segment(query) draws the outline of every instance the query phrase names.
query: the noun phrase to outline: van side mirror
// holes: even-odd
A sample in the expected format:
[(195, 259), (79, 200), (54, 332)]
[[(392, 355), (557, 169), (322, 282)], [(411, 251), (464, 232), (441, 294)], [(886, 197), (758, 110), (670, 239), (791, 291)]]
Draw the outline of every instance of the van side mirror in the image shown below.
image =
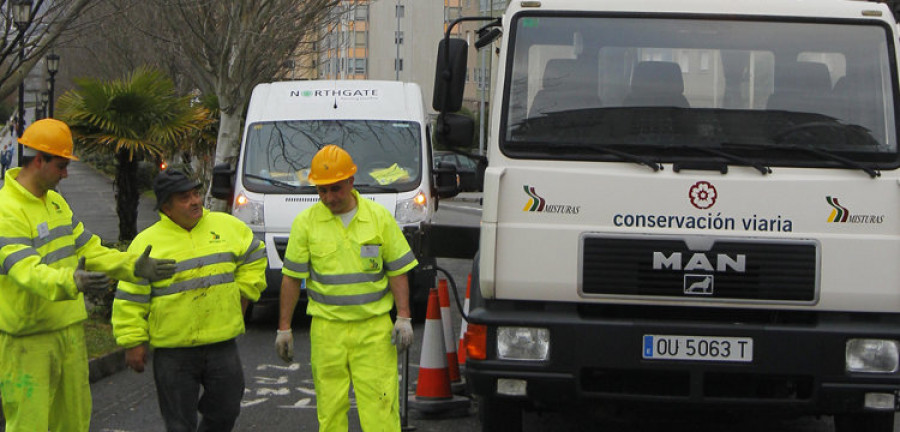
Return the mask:
[[(462, 106), (467, 60), (468, 43), (464, 39), (454, 38), (442, 39), (439, 43), (437, 58), (437, 64), (435, 72), (434, 89), (432, 106), (436, 111), (447, 113), (459, 111)], [(448, 61), (448, 50), (449, 52), (449, 64)]]
[(435, 131), (435, 141), (445, 148), (465, 148), (472, 147), (474, 136), (474, 120), (467, 116), (461, 114), (449, 113), (441, 113), (436, 120)]
[(437, 196), (440, 198), (451, 198), (457, 196), (459, 192), (459, 178), (456, 165), (444, 163), (438, 163), (436, 167), (433, 169), (434, 181)]
[(234, 180), (235, 170), (231, 167), (229, 163), (221, 163), (214, 166), (210, 193), (215, 198), (227, 201), (230, 205), (233, 199), (234, 191)]

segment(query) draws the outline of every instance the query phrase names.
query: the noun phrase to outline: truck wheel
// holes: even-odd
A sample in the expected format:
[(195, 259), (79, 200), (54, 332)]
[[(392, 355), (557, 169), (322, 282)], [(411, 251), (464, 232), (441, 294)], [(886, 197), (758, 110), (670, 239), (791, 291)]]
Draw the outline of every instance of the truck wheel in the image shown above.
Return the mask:
[(522, 408), (514, 402), (506, 400), (490, 397), (483, 397), (479, 399), (478, 412), (482, 432), (522, 432)]
[(868, 412), (866, 413), (840, 414), (834, 416), (835, 432), (890, 432), (894, 431), (894, 421), (895, 417), (894, 412)]

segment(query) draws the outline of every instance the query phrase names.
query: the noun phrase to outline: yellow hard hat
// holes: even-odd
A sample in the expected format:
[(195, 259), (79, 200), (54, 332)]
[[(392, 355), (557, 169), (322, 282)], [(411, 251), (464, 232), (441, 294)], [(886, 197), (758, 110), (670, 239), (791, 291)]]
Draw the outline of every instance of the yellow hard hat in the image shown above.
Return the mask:
[(334, 144), (326, 146), (319, 150), (312, 159), (308, 177), (309, 182), (314, 185), (323, 185), (332, 184), (349, 178), (356, 173), (357, 168), (348, 152)]
[(47, 118), (33, 122), (24, 132), (22, 136), (17, 141), (23, 145), (38, 151), (65, 158), (72, 160), (79, 160), (73, 153), (73, 138), (69, 127), (64, 122), (51, 118)]

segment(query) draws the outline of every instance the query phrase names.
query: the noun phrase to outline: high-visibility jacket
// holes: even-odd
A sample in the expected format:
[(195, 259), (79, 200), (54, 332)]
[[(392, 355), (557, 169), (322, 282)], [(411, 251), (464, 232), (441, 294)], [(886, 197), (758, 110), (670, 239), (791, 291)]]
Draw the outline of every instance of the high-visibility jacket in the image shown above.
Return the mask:
[(114, 279), (135, 281), (134, 264), (139, 255), (103, 247), (98, 236), (94, 235), (76, 218), (61, 195), (50, 189), (43, 198), (38, 198), (16, 181), (22, 168), (14, 168), (6, 173), (3, 187), (0, 191), (0, 332), (18, 336), (58, 330), (87, 319), (83, 295), (78, 292), (73, 277), (79, 257), (86, 256), (86, 269), (105, 273)]
[(267, 264), (264, 242), (254, 238), (252, 231), (241, 221), (230, 215), (204, 209), (202, 217), (189, 232), (160, 212), (160, 220), (137, 235), (129, 247), (130, 251), (143, 251), (147, 245), (153, 245), (151, 256), (177, 260), (176, 272), (172, 278), (151, 283), (144, 281), (137, 283), (120, 282), (113, 303), (112, 325), (117, 344), (129, 348), (147, 342), (153, 347), (167, 348), (201, 346), (232, 339), (245, 331), (241, 302), (241, 297), (255, 302), (265, 288), (265, 271)]
[(293, 220), (282, 271), (285, 275), (299, 279), (307, 279), (307, 314), (331, 320), (352, 321), (366, 319), (390, 312), (394, 302), (387, 277), (401, 275), (415, 267), (418, 263), (394, 218), (387, 209), (373, 201), (361, 197), (357, 191), (352, 190), (357, 202), (357, 212), (346, 228), (340, 218), (334, 215), (321, 201), (302, 212)]

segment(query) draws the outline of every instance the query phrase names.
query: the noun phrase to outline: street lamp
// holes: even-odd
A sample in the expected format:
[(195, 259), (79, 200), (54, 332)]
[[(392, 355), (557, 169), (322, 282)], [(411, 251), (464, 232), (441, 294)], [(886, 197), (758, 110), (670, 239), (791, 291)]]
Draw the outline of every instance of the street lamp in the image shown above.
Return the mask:
[(46, 89), (40, 93), (41, 103), (40, 105), (41, 109), (41, 118), (45, 118), (48, 117), (48, 109), (49, 93)]
[(49, 102), (47, 116), (48, 117), (52, 118), (54, 114), (54, 99), (55, 75), (59, 69), (60, 55), (53, 53), (46, 55), (47, 71), (49, 75), (48, 80), (49, 98)]
[[(21, 75), (21, 81), (19, 85), (18, 102), (17, 136), (22, 137), (24, 130), (24, 98), (25, 86), (24, 82), (25, 78), (24, 62), (25, 54), (25, 31), (31, 19), (32, 0), (13, 0), (12, 4), (12, 8), (14, 23), (17, 28), (20, 46), (19, 57), (19, 67)], [(21, 166), (23, 146), (18, 143), (18, 165)]]

